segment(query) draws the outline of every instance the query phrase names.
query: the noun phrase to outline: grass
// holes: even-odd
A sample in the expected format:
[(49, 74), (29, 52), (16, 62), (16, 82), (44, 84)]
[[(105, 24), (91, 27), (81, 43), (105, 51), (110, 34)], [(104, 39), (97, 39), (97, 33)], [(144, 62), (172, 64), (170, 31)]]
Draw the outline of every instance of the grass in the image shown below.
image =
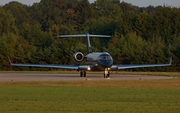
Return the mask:
[(59, 112), (66, 113), (77, 113), (75, 112), (90, 113), (96, 112), (105, 113), (103, 112), (112, 113), (118, 112), (126, 113), (130, 113), (134, 112), (141, 113), (139, 112), (156, 113), (180, 113), (180, 79), (172, 79), (170, 80), (148, 80), (126, 81), (92, 81), (70, 82), (4, 82), (0, 83), (0, 112), (5, 113), (42, 113), (46, 112), (51, 113)]

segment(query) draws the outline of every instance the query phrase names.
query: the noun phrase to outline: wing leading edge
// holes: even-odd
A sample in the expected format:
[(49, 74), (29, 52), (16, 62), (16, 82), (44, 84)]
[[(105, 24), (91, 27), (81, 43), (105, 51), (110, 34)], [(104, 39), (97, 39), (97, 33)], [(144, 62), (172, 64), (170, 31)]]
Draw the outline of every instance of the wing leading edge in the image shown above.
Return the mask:
[(154, 67), (167, 66), (171, 66), (172, 62), (172, 56), (170, 59), (170, 63), (168, 64), (146, 64), (132, 65), (114, 65), (110, 68), (113, 70), (122, 69), (126, 69), (137, 68), (150, 67)]
[(81, 66), (75, 65), (60, 65), (46, 64), (18, 64), (12, 63), (9, 57), (8, 56), (9, 61), (12, 66), (15, 66), (22, 67), (20, 66), (25, 67), (38, 67), (53, 68), (65, 69), (69, 69), (78, 70), (78, 69), (81, 70), (88, 70), (90, 67), (90, 65), (79, 65)]

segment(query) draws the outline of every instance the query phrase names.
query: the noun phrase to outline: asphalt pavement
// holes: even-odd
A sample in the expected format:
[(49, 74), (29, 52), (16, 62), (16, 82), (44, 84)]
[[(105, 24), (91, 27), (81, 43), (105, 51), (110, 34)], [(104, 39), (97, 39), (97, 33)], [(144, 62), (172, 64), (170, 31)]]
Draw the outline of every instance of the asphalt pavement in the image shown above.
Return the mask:
[(149, 80), (166, 79), (173, 79), (173, 77), (161, 76), (145, 75), (127, 75), (115, 74), (111, 74), (111, 77), (109, 78), (104, 78), (103, 74), (87, 74), (87, 77), (80, 77), (79, 74), (38, 74), (18, 73), (0, 73), (0, 82), (4, 82), (21, 81), (23, 82), (28, 81), (77, 81), (94, 80)]

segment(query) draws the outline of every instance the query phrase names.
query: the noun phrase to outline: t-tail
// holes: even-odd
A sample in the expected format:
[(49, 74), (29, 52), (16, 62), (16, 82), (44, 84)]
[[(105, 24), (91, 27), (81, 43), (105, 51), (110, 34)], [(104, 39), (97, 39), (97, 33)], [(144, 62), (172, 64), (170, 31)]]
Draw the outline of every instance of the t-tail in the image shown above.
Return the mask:
[(57, 37), (63, 37), (61, 38), (70, 37), (86, 37), (87, 39), (87, 49), (88, 53), (92, 53), (92, 50), (90, 41), (90, 37), (110, 37), (112, 36), (102, 35), (97, 35), (89, 34), (87, 31), (86, 34), (82, 34), (72, 35), (60, 35)]

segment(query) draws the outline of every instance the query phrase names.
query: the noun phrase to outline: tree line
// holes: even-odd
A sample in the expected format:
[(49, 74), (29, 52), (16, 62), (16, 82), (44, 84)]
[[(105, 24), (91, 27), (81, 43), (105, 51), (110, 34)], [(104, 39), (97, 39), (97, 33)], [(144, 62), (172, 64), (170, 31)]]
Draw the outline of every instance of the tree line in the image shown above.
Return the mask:
[(75, 38), (61, 39), (56, 36), (60, 34), (77, 34), (89, 32), (91, 34), (96, 34), (111, 35), (113, 38), (91, 38), (92, 50), (101, 52), (106, 51), (110, 53), (114, 59), (114, 64), (133, 64), (168, 63), (171, 55), (173, 58), (173, 63), (171, 67), (146, 68), (138, 69), (132, 69), (139, 71), (180, 71), (180, 8), (169, 6), (156, 6), (140, 7), (118, 0), (97, 0), (93, 3), (91, 3), (87, 0), (42, 0), (38, 3), (34, 3), (31, 7), (18, 2), (11, 2), (3, 6), (0, 6), (0, 70), (50, 70), (52, 69), (33, 68), (23, 67), (11, 68), (7, 59), (8, 55), (14, 63), (29, 63), (52, 64), (75, 64), (72, 57), (75, 52), (80, 51), (87, 55), (86, 44), (86, 40), (83, 38)]

